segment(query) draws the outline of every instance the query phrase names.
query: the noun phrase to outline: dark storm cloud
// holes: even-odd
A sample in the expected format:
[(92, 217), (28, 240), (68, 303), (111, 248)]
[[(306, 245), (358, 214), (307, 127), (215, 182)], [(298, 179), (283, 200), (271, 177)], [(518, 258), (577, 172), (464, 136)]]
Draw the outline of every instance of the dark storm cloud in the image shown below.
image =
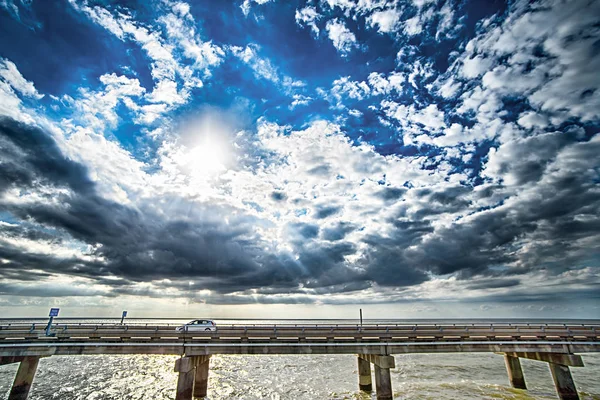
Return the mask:
[[(103, 257), (106, 261), (85, 261), (24, 252), (8, 243), (0, 241), (0, 257), (8, 261), (0, 269), (1, 276), (26, 280), (30, 269), (38, 269), (52, 273), (61, 273), (97, 279), (99, 283), (110, 284), (110, 280), (103, 280), (104, 276), (114, 276), (133, 281), (179, 277), (208, 277), (205, 288), (227, 291), (258, 285), (285, 284), (296, 285), (300, 269), (291, 261), (262, 254), (250, 231), (251, 221), (238, 220), (235, 228), (226, 228), (224, 224), (203, 220), (192, 222), (185, 220), (166, 220), (148, 210), (144, 212), (105, 199), (98, 195), (85, 167), (65, 157), (49, 134), (41, 129), (3, 119), (0, 123), (0, 130), (3, 191), (12, 188), (69, 188), (68, 194), (63, 191), (53, 194), (52, 200), (33, 203), (3, 203), (3, 209), (20, 220), (38, 224), (38, 231), (22, 226), (2, 226), (2, 230), (8, 235), (28, 238), (33, 240), (58, 241), (64, 236), (96, 246), (91, 255)], [(298, 226), (298, 232), (305, 237), (315, 237), (318, 233), (318, 226)], [(206, 214), (227, 214), (228, 210), (211, 209)], [(50, 230), (59, 232), (54, 238), (49, 238)]]
[(321, 205), (316, 207), (315, 212), (315, 218), (318, 219), (323, 219), (334, 215), (340, 213), (338, 212), (342, 211), (343, 207), (339, 206), (332, 205), (330, 206)]
[(404, 188), (388, 187), (384, 187), (383, 189), (375, 193), (374, 192), (374, 196), (379, 198), (387, 202), (393, 202), (401, 198), (405, 194), (407, 190)]
[(279, 191), (275, 191), (271, 193), (271, 198), (276, 201), (283, 201), (287, 199), (287, 195), (283, 192)]
[(309, 239), (317, 237), (319, 233), (319, 228), (317, 225), (305, 223), (291, 223), (288, 227), (293, 239), (295, 237), (301, 240), (304, 239)]
[(324, 240), (331, 241), (336, 241), (341, 240), (345, 238), (347, 234), (357, 229), (356, 225), (346, 222), (338, 222), (332, 227), (322, 229), (322, 236)]
[(0, 121), (0, 148), (2, 152), (0, 175), (0, 194), (12, 187), (34, 187), (40, 185), (60, 182), (61, 186), (66, 186), (78, 192), (85, 192), (92, 189), (93, 185), (88, 176), (85, 167), (64, 157), (54, 140), (46, 133), (40, 129), (21, 124), (3, 117)]
[(487, 289), (491, 289), (504, 288), (517, 286), (522, 282), (518, 279), (486, 279), (484, 280), (480, 280), (468, 285), (467, 288), (472, 290)]
[[(516, 184), (539, 182), (538, 185), (522, 186), (518, 196), (502, 195), (508, 188), (494, 186), (482, 191), (466, 186), (437, 189), (433, 188), (416, 190), (417, 197), (427, 200), (427, 206), (411, 209), (408, 205), (398, 208), (397, 218), (392, 218), (388, 222), (392, 228), (383, 235), (371, 234), (363, 240), (369, 246), (362, 261), (368, 278), (383, 286), (398, 286), (413, 285), (429, 279), (428, 273), (439, 275), (455, 274), (459, 279), (469, 279), (476, 276), (486, 276), (491, 279), (472, 284), (468, 289), (481, 289), (519, 286), (523, 282), (516, 278), (501, 278), (502, 275), (518, 275), (544, 267), (556, 275), (571, 268), (573, 264), (586, 260), (596, 260), (600, 244), (591, 238), (600, 238), (600, 190), (597, 170), (600, 166), (600, 141), (578, 142), (572, 135), (547, 134), (545, 139), (528, 139), (519, 143), (519, 151), (511, 151), (503, 156), (503, 173), (514, 175)], [(473, 214), (471, 198), (494, 196), (497, 191), (504, 200), (489, 210)], [(443, 227), (433, 228), (432, 217), (449, 212), (464, 212), (463, 218)], [(515, 251), (522, 248), (523, 243), (528, 243), (527, 250)], [(520, 268), (507, 268), (511, 264)]]
[[(3, 190), (68, 189), (48, 195), (46, 201), (1, 204), (4, 211), (17, 222), (0, 226), (3, 238), (14, 240), (25, 239), (41, 243), (62, 244), (73, 241), (92, 246), (89, 259), (63, 257), (26, 251), (6, 240), (0, 240), (1, 277), (11, 282), (32, 282), (52, 274), (63, 274), (87, 278), (110, 288), (107, 292), (72, 290), (73, 295), (113, 295), (126, 294), (161, 297), (167, 288), (178, 289), (182, 295), (199, 301), (232, 304), (259, 302), (312, 303), (306, 294), (343, 293), (367, 289), (374, 284), (385, 287), (408, 287), (430, 280), (432, 275), (454, 274), (460, 279), (478, 278), (466, 290), (519, 288), (523, 281), (517, 275), (543, 267), (555, 275), (569, 269), (564, 263), (587, 259), (599, 245), (589, 244), (589, 239), (600, 233), (600, 195), (597, 172), (600, 141), (580, 142), (562, 139), (548, 147), (561, 150), (541, 152), (535, 156), (543, 166), (541, 176), (530, 173), (537, 168), (522, 167), (525, 150), (506, 163), (506, 173), (518, 174), (518, 182), (540, 181), (540, 185), (524, 187), (519, 194), (488, 210), (473, 214), (471, 201), (506, 193), (506, 187), (492, 185), (482, 191), (466, 185), (418, 190), (417, 197), (422, 203), (408, 204), (403, 196), (409, 189), (384, 189), (376, 194), (398, 210), (388, 219), (385, 232), (374, 232), (364, 237), (361, 244), (345, 240), (348, 234), (362, 228), (346, 221), (323, 227), (305, 222), (288, 223), (286, 232), (294, 251), (275, 253), (265, 251), (262, 239), (255, 233), (256, 219), (241, 215), (226, 225), (218, 216), (233, 215), (228, 207), (209, 205), (190, 217), (169, 219), (156, 213), (153, 208), (135, 209), (100, 197), (84, 166), (65, 157), (49, 134), (38, 128), (3, 120), (0, 127)], [(5, 294), (31, 294), (37, 292), (31, 287), (5, 282), (0, 291)], [(464, 211), (464, 217), (436, 229), (434, 222), (437, 215)], [(322, 206), (316, 212), (323, 217), (337, 213), (339, 208)], [(213, 296), (201, 299), (195, 294), (201, 289), (213, 289)], [(250, 293), (235, 300), (231, 293), (248, 293), (251, 288), (259, 295), (255, 300)], [(135, 283), (155, 280), (154, 286), (141, 289)], [(522, 145), (533, 151), (541, 145), (531, 140)], [(358, 260), (351, 268), (346, 257), (358, 255)], [(517, 252), (523, 240), (527, 240), (529, 250)], [(292, 295), (288, 300), (268, 297), (278, 294)], [(51, 296), (58, 293), (51, 288), (38, 295)], [(519, 269), (504, 267), (517, 262)], [(536, 293), (523, 299), (535, 299)], [(554, 161), (559, 167), (548, 167)], [(359, 244), (367, 247), (359, 252)]]

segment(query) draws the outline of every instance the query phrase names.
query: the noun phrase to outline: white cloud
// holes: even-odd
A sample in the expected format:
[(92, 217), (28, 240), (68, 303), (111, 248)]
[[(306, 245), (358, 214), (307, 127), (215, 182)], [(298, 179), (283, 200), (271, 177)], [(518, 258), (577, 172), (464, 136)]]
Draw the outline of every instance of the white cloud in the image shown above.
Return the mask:
[(373, 94), (376, 95), (389, 94), (394, 91), (398, 93), (398, 94), (402, 93), (403, 85), (406, 79), (403, 73), (395, 72), (390, 73), (387, 77), (380, 73), (372, 72), (368, 77), (368, 81), (371, 88)]
[(296, 23), (300, 26), (309, 26), (314, 34), (318, 36), (320, 31), (316, 23), (316, 22), (323, 17), (317, 11), (315, 7), (308, 6), (296, 11), (295, 16)]
[(460, 89), (461, 88), (461, 84), (455, 80), (453, 76), (449, 76), (448, 78), (438, 81), (434, 86), (439, 94), (445, 99), (449, 99), (453, 98)]
[(518, 120), (518, 124), (523, 127), (528, 129), (535, 128), (539, 128), (544, 129), (549, 123), (548, 118), (535, 112), (529, 111), (521, 114)]
[(17, 120), (30, 123), (34, 121), (32, 117), (33, 112), (29, 112), (23, 105), (23, 100), (16, 94), (19, 93), (26, 99), (38, 100), (44, 96), (37, 92), (33, 83), (25, 79), (18, 70), (14, 63), (4, 58), (0, 58), (0, 115), (11, 117)]
[(511, 5), (511, 14), (499, 25), (484, 25), (487, 29), (467, 44), (465, 52), (458, 60), (463, 64), (458, 69), (462, 76), (472, 79), (482, 76), (482, 85), (498, 95), (524, 96), (539, 111), (546, 112), (553, 124), (559, 124), (569, 118), (578, 117), (583, 121), (591, 121), (600, 119), (600, 82), (597, 78), (597, 72), (600, 68), (600, 55), (595, 49), (599, 34), (595, 26), (600, 8), (600, 4), (581, 1), (564, 2), (548, 1), (535, 7), (529, 7), (527, 2), (521, 1)]
[(358, 47), (358, 44), (355, 36), (345, 25), (340, 19), (335, 19), (327, 22), (326, 29), (328, 33), (328, 37), (332, 40), (334, 47), (340, 52), (342, 56), (347, 56), (351, 52), (353, 48)]
[(461, 71), (463, 76), (470, 79), (476, 78), (487, 72), (493, 64), (494, 60), (489, 58), (485, 58), (480, 56), (475, 56), (475, 57), (463, 60), (463, 66)]
[(311, 97), (302, 95), (300, 94), (294, 94), (293, 96), (293, 100), (289, 107), (290, 111), (294, 109), (298, 106), (303, 106), (307, 105), (313, 100)]
[(400, 12), (394, 9), (390, 9), (382, 11), (377, 11), (367, 17), (367, 23), (374, 29), (376, 25), (380, 33), (390, 33), (395, 31), (400, 19)]
[(332, 84), (332, 88), (327, 92), (323, 91), (322, 96), (331, 103), (335, 108), (342, 109), (344, 108), (344, 101), (346, 98), (358, 100), (362, 100), (371, 94), (371, 89), (367, 83), (363, 81), (359, 82), (350, 80), (349, 75), (335, 80)]
[(343, 11), (346, 17), (353, 15), (351, 14), (363, 15), (367, 14), (375, 10), (384, 8), (389, 2), (386, 0), (361, 0), (357, 1), (347, 0), (322, 0), (319, 2), (323, 5), (327, 5), (331, 9), (339, 8)]
[(416, 15), (409, 19), (405, 20), (403, 24), (404, 26), (403, 30), (406, 35), (410, 36), (414, 36), (419, 35), (435, 15), (434, 8), (424, 8), (419, 10)]
[(189, 11), (189, 4), (186, 8), (182, 7), (182, 3), (176, 3), (172, 8), (178, 15), (170, 13), (159, 18), (159, 21), (166, 27), (167, 36), (177, 43), (183, 50), (186, 57), (194, 61), (194, 69), (202, 70), (205, 76), (210, 76), (210, 68), (219, 65), (222, 61), (225, 55), (224, 51), (220, 47), (215, 45), (211, 42), (206, 42), (201, 40), (195, 30), (196, 23)]
[(280, 80), (279, 75), (276, 67), (272, 64), (270, 60), (266, 58), (262, 58), (257, 55), (260, 48), (258, 45), (251, 43), (245, 47), (233, 46), (230, 47), (232, 54), (240, 59), (246, 64), (251, 67), (255, 75), (259, 79), (265, 79), (279, 84)]
[(451, 1), (447, 1), (444, 5), (439, 11), (440, 21), (437, 29), (436, 38), (438, 40), (443, 36), (453, 36), (453, 32), (457, 31), (460, 27), (459, 21), (455, 21), (455, 16)]
[(412, 1), (415, 6), (419, 8), (422, 8), (436, 2), (436, 0), (414, 0)]
[(260, 48), (257, 44), (251, 43), (244, 47), (234, 46), (230, 46), (229, 49), (234, 56), (238, 58), (252, 69), (254, 76), (258, 79), (265, 79), (273, 83), (282, 87), (288, 95), (294, 94), (296, 90), (305, 86), (304, 82), (280, 73), (278, 68), (268, 59), (259, 55)]
[(18, 5), (14, 4), (14, 0), (3, 0), (1, 1), (0, 2), (0, 7), (4, 8), (6, 10), (18, 19), (19, 19), (19, 10)]
[(252, 3), (260, 5), (262, 5), (275, 0), (244, 0), (241, 6), (240, 7), (242, 10), (243, 14), (247, 17), (251, 9), (252, 5)]
[(145, 93), (145, 89), (141, 87), (138, 79), (132, 79), (125, 76), (118, 76), (115, 74), (105, 74), (100, 77), (100, 81), (103, 85), (103, 90), (93, 91), (85, 89), (80, 89), (80, 96), (77, 100), (66, 99), (73, 104), (70, 105), (80, 110), (82, 122), (89, 127), (102, 130), (108, 127), (112, 128), (116, 127), (118, 120), (118, 116), (116, 110), (119, 101), (123, 101), (125, 105), (133, 109), (137, 109), (137, 105), (131, 98), (138, 98)]
[(354, 116), (352, 117), (358, 118), (362, 117), (363, 113), (361, 111), (354, 109), (352, 109), (348, 111), (349, 115)]
[(420, 123), (427, 128), (433, 130), (438, 130), (446, 126), (444, 120), (444, 112), (438, 109), (437, 104), (430, 104), (422, 110), (417, 110), (412, 116), (412, 120), (415, 122)]
[[(397, 121), (402, 128), (404, 143), (408, 144), (417, 143), (435, 143), (433, 137), (437, 137), (447, 126), (445, 122), (445, 115), (444, 111), (440, 110), (436, 104), (431, 104), (424, 108), (420, 109), (411, 104), (407, 106), (390, 100), (383, 100), (381, 103), (382, 108), (388, 118)], [(457, 127), (452, 127), (450, 130), (446, 131), (446, 135), (457, 135), (456, 131)], [(449, 140), (442, 139), (435, 142), (439, 145)]]
[(404, 33), (408, 35), (409, 36), (414, 36), (420, 34), (422, 31), (422, 23), (418, 15), (404, 21)]
[(25, 79), (18, 70), (14, 63), (6, 59), (0, 58), (0, 78), (24, 96), (33, 98), (38, 100), (44, 97), (44, 95), (38, 93), (33, 83)]
[[(146, 94), (146, 100), (153, 103), (161, 103), (166, 105), (159, 107), (153, 107), (153, 115), (138, 117), (137, 122), (153, 121), (158, 117), (156, 113), (159, 109), (165, 112), (188, 101), (192, 88), (199, 88), (203, 86), (203, 81), (197, 76), (200, 72), (204, 77), (210, 77), (210, 69), (220, 64), (224, 56), (224, 50), (210, 42), (203, 42), (195, 30), (195, 22), (188, 5), (184, 3), (168, 1), (163, 3), (169, 12), (159, 18), (158, 22), (164, 27), (164, 33), (158, 26), (144, 26), (122, 11), (110, 11), (99, 6), (89, 6), (87, 2), (79, 2), (75, 0), (70, 0), (71, 5), (77, 10), (88, 16), (91, 20), (108, 30), (121, 40), (130, 40), (137, 44), (144, 50), (151, 62), (150, 67), (155, 86), (152, 91)], [(181, 49), (184, 59), (180, 59), (176, 54), (175, 49)], [(143, 113), (151, 108), (140, 107)], [(193, 60), (192, 66), (185, 60)]]
[[(450, 147), (455, 146), (464, 142), (466, 138), (463, 134), (463, 126), (454, 122), (450, 127), (444, 130), (444, 135), (434, 137), (431, 142), (439, 147)], [(460, 154), (456, 154), (457, 158)]]

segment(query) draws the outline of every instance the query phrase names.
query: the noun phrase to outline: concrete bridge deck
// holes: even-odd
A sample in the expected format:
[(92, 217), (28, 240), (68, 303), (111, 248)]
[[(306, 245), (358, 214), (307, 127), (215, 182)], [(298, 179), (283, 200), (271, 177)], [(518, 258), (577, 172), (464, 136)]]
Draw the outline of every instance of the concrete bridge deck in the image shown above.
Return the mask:
[[(0, 325), (0, 365), (12, 362), (22, 362), (14, 384), (30, 387), (39, 358), (55, 355), (114, 354), (167, 354), (180, 355), (176, 368), (180, 375), (176, 399), (181, 400), (206, 396), (209, 359), (212, 354), (249, 354), (266, 355), (289, 354), (358, 354), (359, 386), (361, 390), (371, 390), (371, 363), (374, 367), (378, 400), (392, 399), (390, 369), (395, 367), (393, 355), (408, 353), (492, 352), (504, 355), (511, 386), (526, 389), (519, 358), (527, 358), (549, 363), (560, 399), (578, 399), (577, 393), (568, 367), (583, 367), (582, 353), (600, 352), (600, 323), (567, 324), (465, 324), (325, 325), (219, 325), (217, 332), (180, 332), (175, 329), (180, 325), (126, 324), (85, 324), (73, 323), (52, 325), (51, 336), (46, 336), (45, 323), (11, 323)], [(22, 397), (12, 396), (8, 399), (26, 399)]]

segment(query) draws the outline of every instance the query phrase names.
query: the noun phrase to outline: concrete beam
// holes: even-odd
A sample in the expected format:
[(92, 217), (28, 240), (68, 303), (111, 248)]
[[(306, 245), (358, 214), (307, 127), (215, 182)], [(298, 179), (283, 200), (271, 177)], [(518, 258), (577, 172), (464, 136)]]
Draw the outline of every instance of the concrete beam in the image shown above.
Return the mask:
[(359, 386), (359, 390), (363, 391), (372, 392), (372, 378), (371, 373), (370, 362), (359, 356), (357, 358), (358, 364)]
[(208, 382), (209, 374), (209, 362), (210, 356), (201, 356), (197, 357), (193, 357), (196, 359), (195, 379), (193, 393), (193, 398), (205, 398), (207, 395)]
[(175, 400), (192, 400), (195, 376), (195, 360), (191, 357), (182, 357), (175, 362), (175, 372), (179, 373)]
[(517, 357), (530, 359), (540, 361), (568, 366), (577, 367), (583, 367), (584, 365), (583, 361), (581, 356), (575, 354), (559, 353), (531, 352), (507, 352), (503, 354), (505, 354), (513, 357)]
[(0, 356), (0, 365), (4, 365), (13, 363), (20, 362), (24, 359), (24, 357), (18, 356)]
[(377, 400), (393, 400), (393, 394), (391, 381), (390, 368), (382, 368), (375, 364), (375, 372), (376, 392), (376, 396)]
[(509, 380), (513, 388), (522, 389), (526, 390), (527, 389), (521, 365), (519, 358), (511, 355), (505, 354), (504, 356)]
[(550, 370), (555, 384), (556, 390), (560, 400), (579, 400), (577, 390), (568, 366), (553, 363), (549, 363)]
[(7, 400), (26, 400), (28, 396), (36, 372), (40, 357), (24, 357), (20, 364), (17, 372), (9, 395)]
[(110, 354), (167, 354), (192, 356), (214, 354), (249, 354), (266, 355), (289, 354), (394, 354), (435, 353), (452, 353), (491, 352), (502, 353), (525, 352), (576, 354), (592, 352), (600, 352), (600, 342), (544, 342), (537, 344), (533, 342), (523, 343), (466, 342), (448, 343), (425, 343), (421, 342), (409, 343), (313, 343), (309, 342), (288, 344), (278, 343), (243, 343), (211, 341), (207, 343), (201, 341), (174, 343), (166, 339), (149, 343), (139, 342), (134, 343), (120, 342), (92, 342), (82, 338), (81, 342), (43, 343), (4, 344), (0, 340), (0, 356), (7, 356), (87, 355)]
[(358, 358), (359, 357), (381, 368), (395, 368), (395, 360), (393, 356), (385, 355), (363, 354), (358, 354)]

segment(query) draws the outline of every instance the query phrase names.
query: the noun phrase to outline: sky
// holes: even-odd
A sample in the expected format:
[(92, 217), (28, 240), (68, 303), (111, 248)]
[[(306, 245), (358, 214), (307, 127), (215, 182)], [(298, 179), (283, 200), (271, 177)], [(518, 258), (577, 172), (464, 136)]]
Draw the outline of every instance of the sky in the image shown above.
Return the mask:
[(186, 1), (166, 0), (0, 0), (0, 316), (46, 316), (49, 307), (61, 307), (61, 316), (117, 316), (126, 309), (131, 317), (357, 318), (361, 307), (366, 318), (600, 318), (600, 1), (336, 0), (285, 1), (281, 0)]

